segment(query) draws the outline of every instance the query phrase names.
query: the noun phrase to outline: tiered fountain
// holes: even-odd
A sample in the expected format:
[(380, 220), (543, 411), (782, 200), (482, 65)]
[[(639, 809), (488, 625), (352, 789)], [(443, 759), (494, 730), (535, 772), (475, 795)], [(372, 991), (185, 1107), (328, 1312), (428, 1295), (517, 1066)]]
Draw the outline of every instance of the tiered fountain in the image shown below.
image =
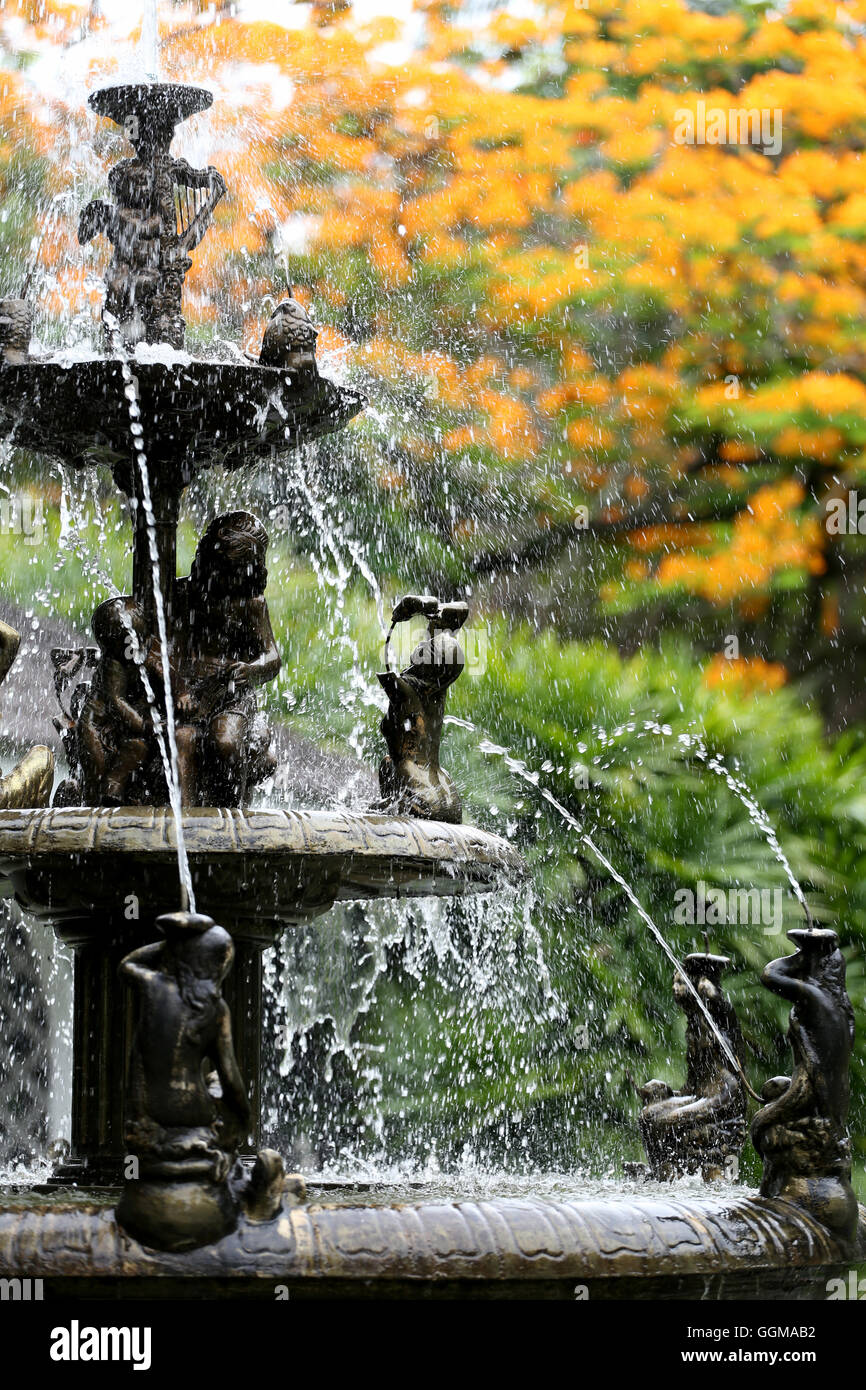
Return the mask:
[[(430, 630), (404, 671), (379, 677), (389, 699), (381, 805), (371, 812), (248, 810), (253, 790), (275, 769), (269, 731), (256, 706), (256, 689), (280, 670), (265, 599), (267, 534), (246, 511), (216, 518), (202, 538), (189, 577), (176, 577), (176, 527), (181, 493), (204, 468), (243, 466), (339, 428), (364, 407), (361, 397), (318, 376), (314, 328), (292, 298), (276, 309), (256, 362), (195, 360), (183, 352), (182, 281), (225, 187), (216, 169), (196, 170), (169, 153), (175, 125), (212, 103), (197, 87), (156, 85), (107, 87), (90, 98), (94, 110), (123, 126), (135, 153), (110, 175), (113, 203), (93, 202), (81, 214), (80, 240), (103, 234), (114, 245), (105, 301), (106, 356), (74, 365), (30, 356), (28, 305), (7, 300), (1, 316), (0, 427), (8, 440), (80, 468), (106, 462), (129, 503), (133, 526), (132, 595), (108, 599), (94, 614), (95, 648), (54, 653), (68, 775), (55, 789), (49, 750), (35, 749), (0, 786), (0, 867), (24, 910), (48, 923), (75, 952), (72, 1150), (48, 1191), (0, 1194), (0, 1274), (93, 1295), (122, 1279), (144, 1294), (156, 1279), (183, 1295), (217, 1278), (241, 1293), (386, 1290), (405, 1295), (434, 1283), (445, 1291), (571, 1294), (577, 1282), (593, 1296), (769, 1296), (795, 1287), (806, 1296), (863, 1249), (863, 1218), (852, 1196), (845, 1124), (851, 1032), (841, 955), (833, 932), (798, 932), (796, 953), (768, 968), (767, 984), (793, 1001), (794, 1076), (769, 1082), (752, 1133), (766, 1164), (762, 1196), (622, 1197), (616, 1200), (460, 1202), (377, 1208), (305, 1204), (303, 1180), (286, 1178), (279, 1154), (258, 1150), (263, 947), (341, 900), (483, 891), (521, 873), (520, 859), (508, 842), (461, 824), (460, 798), (438, 759), (446, 690), (460, 671), (463, 605), (410, 596), (393, 616), (426, 615)], [(642, 1132), (657, 1177), (698, 1171), (715, 1180), (745, 1140), (745, 1098), (737, 1032), (721, 988), (718, 957), (691, 957), (678, 977), (678, 999), (688, 1016), (689, 1068), (682, 1094), (654, 1082), (645, 1087)], [(0, 679), (15, 655), (15, 633), (0, 630)]]

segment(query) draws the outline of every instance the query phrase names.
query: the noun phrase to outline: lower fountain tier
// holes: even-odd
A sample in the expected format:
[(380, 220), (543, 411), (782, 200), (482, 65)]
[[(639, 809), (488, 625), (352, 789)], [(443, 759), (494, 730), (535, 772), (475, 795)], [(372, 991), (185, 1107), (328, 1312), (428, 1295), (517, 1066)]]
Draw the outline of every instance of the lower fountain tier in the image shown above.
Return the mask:
[[(197, 907), (233, 933), (236, 960), (223, 990), (231, 1011), (236, 1055), (249, 1095), (253, 1118), (250, 1151), (260, 1144), (262, 1000), (262, 951), (285, 930), (325, 912), (338, 901), (419, 896), (452, 896), (491, 889), (521, 873), (521, 858), (508, 842), (473, 827), (345, 811), (230, 810), (207, 808), (183, 812), (184, 835)], [(0, 880), (27, 912), (52, 924), (58, 937), (75, 949), (71, 1177), (111, 1183), (123, 1166), (126, 1072), (134, 1028), (131, 993), (118, 981), (119, 962), (129, 951), (154, 939), (154, 918), (180, 906), (175, 824), (170, 810), (138, 808), (58, 808), (39, 810), (0, 810)]]
[(0, 1194), (0, 1277), (45, 1280), (44, 1297), (130, 1298), (225, 1296), (259, 1298), (466, 1298), (713, 1299), (826, 1299), (828, 1279), (846, 1276), (851, 1264), (866, 1257), (866, 1209), (860, 1208), (859, 1229), (852, 1243), (840, 1243), (806, 1210), (789, 1202), (749, 1196), (623, 1197), (606, 1200), (496, 1200), (384, 1207), (305, 1205), (282, 1211), (273, 1221), (258, 1225), (243, 1219), (237, 1230), (215, 1245), (178, 1255), (146, 1250), (117, 1227), (112, 1196), (63, 1198), (29, 1193)]
[[(164, 488), (177, 495), (196, 473), (219, 463), (230, 469), (340, 429), (365, 406), (362, 395), (310, 372), (299, 374), (253, 364), (201, 361), (185, 358), (168, 362), (129, 362), (135, 381), (144, 443), (153, 478), (154, 497)], [(74, 362), (68, 365), (47, 358), (18, 365), (0, 364), (0, 434), (10, 437), (13, 443), (77, 466), (104, 463), (112, 467), (119, 486), (130, 495), (136, 491), (129, 461), (133, 453), (129, 402), (122, 363), (117, 357)]]

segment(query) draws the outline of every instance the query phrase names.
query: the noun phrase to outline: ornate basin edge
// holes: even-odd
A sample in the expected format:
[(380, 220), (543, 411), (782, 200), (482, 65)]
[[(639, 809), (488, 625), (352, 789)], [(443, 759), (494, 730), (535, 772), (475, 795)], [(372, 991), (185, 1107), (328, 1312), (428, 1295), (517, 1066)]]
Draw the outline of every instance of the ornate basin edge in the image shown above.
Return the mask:
[(6, 1277), (101, 1279), (214, 1278), (267, 1281), (379, 1281), (390, 1283), (630, 1280), (635, 1277), (669, 1281), (771, 1272), (831, 1270), (866, 1256), (866, 1210), (861, 1206), (858, 1235), (850, 1246), (843, 1245), (805, 1211), (789, 1202), (747, 1197), (734, 1201), (708, 1197), (687, 1200), (633, 1199), (598, 1201), (501, 1200), (378, 1207), (301, 1206), (282, 1212), (274, 1221), (259, 1225), (244, 1220), (233, 1234), (207, 1249), (172, 1255), (145, 1249), (118, 1229), (112, 1208), (73, 1200), (49, 1205), (36, 1195), (0, 1207), (0, 1275)]
[[(476, 827), (385, 815), (376, 812), (281, 810), (246, 811), (204, 808), (184, 813), (184, 832), (190, 859), (235, 855), (352, 857), (484, 864), (518, 875), (523, 871), (523, 859), (509, 842)], [(0, 810), (0, 874), (4, 863), (35, 862), (53, 856), (120, 855), (174, 857), (176, 850), (175, 832), (170, 810), (120, 807), (108, 810), (84, 808), (55, 808), (28, 810)]]

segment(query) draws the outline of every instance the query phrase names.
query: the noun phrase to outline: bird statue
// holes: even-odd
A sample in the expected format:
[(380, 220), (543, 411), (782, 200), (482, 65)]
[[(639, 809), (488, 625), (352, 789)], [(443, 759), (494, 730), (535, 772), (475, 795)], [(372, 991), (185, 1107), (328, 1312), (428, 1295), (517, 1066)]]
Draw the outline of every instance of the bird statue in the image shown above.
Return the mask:
[[(49, 804), (54, 775), (54, 758), (51, 750), (38, 744), (29, 751), (8, 776), (0, 778), (0, 809), (12, 809), (45, 807)], [(5, 679), (17, 655), (21, 636), (14, 628), (0, 621), (0, 685)]]
[(318, 333), (303, 305), (292, 296), (277, 305), (264, 333), (260, 354), (258, 359), (259, 365), (279, 369), (316, 371), (315, 349)]

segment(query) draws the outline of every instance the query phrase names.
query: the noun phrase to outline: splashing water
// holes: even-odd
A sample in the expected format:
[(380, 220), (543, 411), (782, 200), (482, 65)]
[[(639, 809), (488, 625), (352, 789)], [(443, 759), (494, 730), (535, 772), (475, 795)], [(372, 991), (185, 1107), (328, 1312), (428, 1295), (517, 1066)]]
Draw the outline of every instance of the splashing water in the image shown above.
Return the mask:
[[(749, 1085), (740, 1063), (717, 1027), (704, 1003), (663, 934), (648, 913), (627, 881), (611, 863), (582, 826), (548, 788), (541, 785), (539, 773), (531, 771), (525, 761), (515, 756), (506, 748), (483, 737), (478, 745), (480, 753), (501, 758), (508, 770), (538, 792), (579, 837), (582, 842), (623, 890), (695, 1000), (708, 1026), (728, 1061), (755, 1098), (759, 1099)], [(476, 733), (480, 732), (470, 721), (462, 720), (460, 724)]]
[[(528, 1039), (534, 1026), (567, 1022), (568, 1010), (554, 989), (534, 915), (536, 897), (528, 884), (516, 912), (513, 892), (484, 894), (460, 900), (422, 899), (412, 903), (384, 902), (337, 907), (328, 917), (285, 936), (264, 956), (269, 1018), (265, 1031), (267, 1084), (264, 1122), (270, 1141), (293, 1153), (293, 1161), (337, 1180), (348, 1174), (373, 1181), (426, 1177), (441, 1170), (438, 1148), (444, 1140), (449, 1171), (483, 1165), (491, 1134), (508, 1126), (539, 1086)], [(489, 1067), (500, 1055), (502, 1018), (509, 1036), (519, 1042), (512, 1068), (491, 1097), (460, 1102), (460, 1153), (454, 1153), (453, 1134), (421, 1105), (405, 1115), (406, 1066), (420, 1065), (423, 1093), (446, 1105), (478, 1079), (478, 1057)], [(376, 1026), (361, 1028), (365, 1016), (381, 1007), (378, 991), (396, 962), (404, 986), (416, 999), (426, 1024), (410, 1037), (397, 1064), (398, 1079)], [(509, 1079), (520, 1090), (519, 1102), (507, 1093)], [(431, 1016), (428, 989), (432, 983), (434, 1004)], [(464, 1058), (459, 1039), (473, 1055)]]
[(385, 632), (384, 601), (381, 588), (362, 548), (340, 520), (341, 502), (325, 490), (316, 465), (316, 446), (312, 445), (302, 451), (295, 451), (289, 456), (288, 483), (296, 499), (309, 517), (311, 534), (317, 545), (310, 558), (322, 593), (331, 596), (331, 629), (338, 643), (347, 653), (349, 659), (348, 684), (343, 703), (356, 715), (347, 742), (360, 762), (365, 762), (364, 736), (366, 729), (366, 710), (372, 705), (381, 709), (383, 696), (378, 686), (366, 678), (357, 642), (352, 633), (345, 604), (354, 566), (371, 589), (383, 637)]
[[(639, 739), (653, 735), (665, 740), (675, 737), (683, 748), (694, 753), (696, 758), (718, 777), (722, 778), (747, 811), (750, 821), (763, 835), (768, 845), (785, 873), (792, 891), (803, 910), (809, 929), (813, 929), (814, 921), (802, 887), (795, 875), (770, 818), (744, 779), (731, 771), (720, 754), (710, 754), (703, 736), (685, 731), (675, 734), (670, 726), (647, 720), (641, 730), (632, 722), (618, 726), (609, 732), (599, 727), (593, 732), (605, 748), (629, 735), (634, 735)], [(579, 751), (586, 752), (586, 745), (578, 745)]]

